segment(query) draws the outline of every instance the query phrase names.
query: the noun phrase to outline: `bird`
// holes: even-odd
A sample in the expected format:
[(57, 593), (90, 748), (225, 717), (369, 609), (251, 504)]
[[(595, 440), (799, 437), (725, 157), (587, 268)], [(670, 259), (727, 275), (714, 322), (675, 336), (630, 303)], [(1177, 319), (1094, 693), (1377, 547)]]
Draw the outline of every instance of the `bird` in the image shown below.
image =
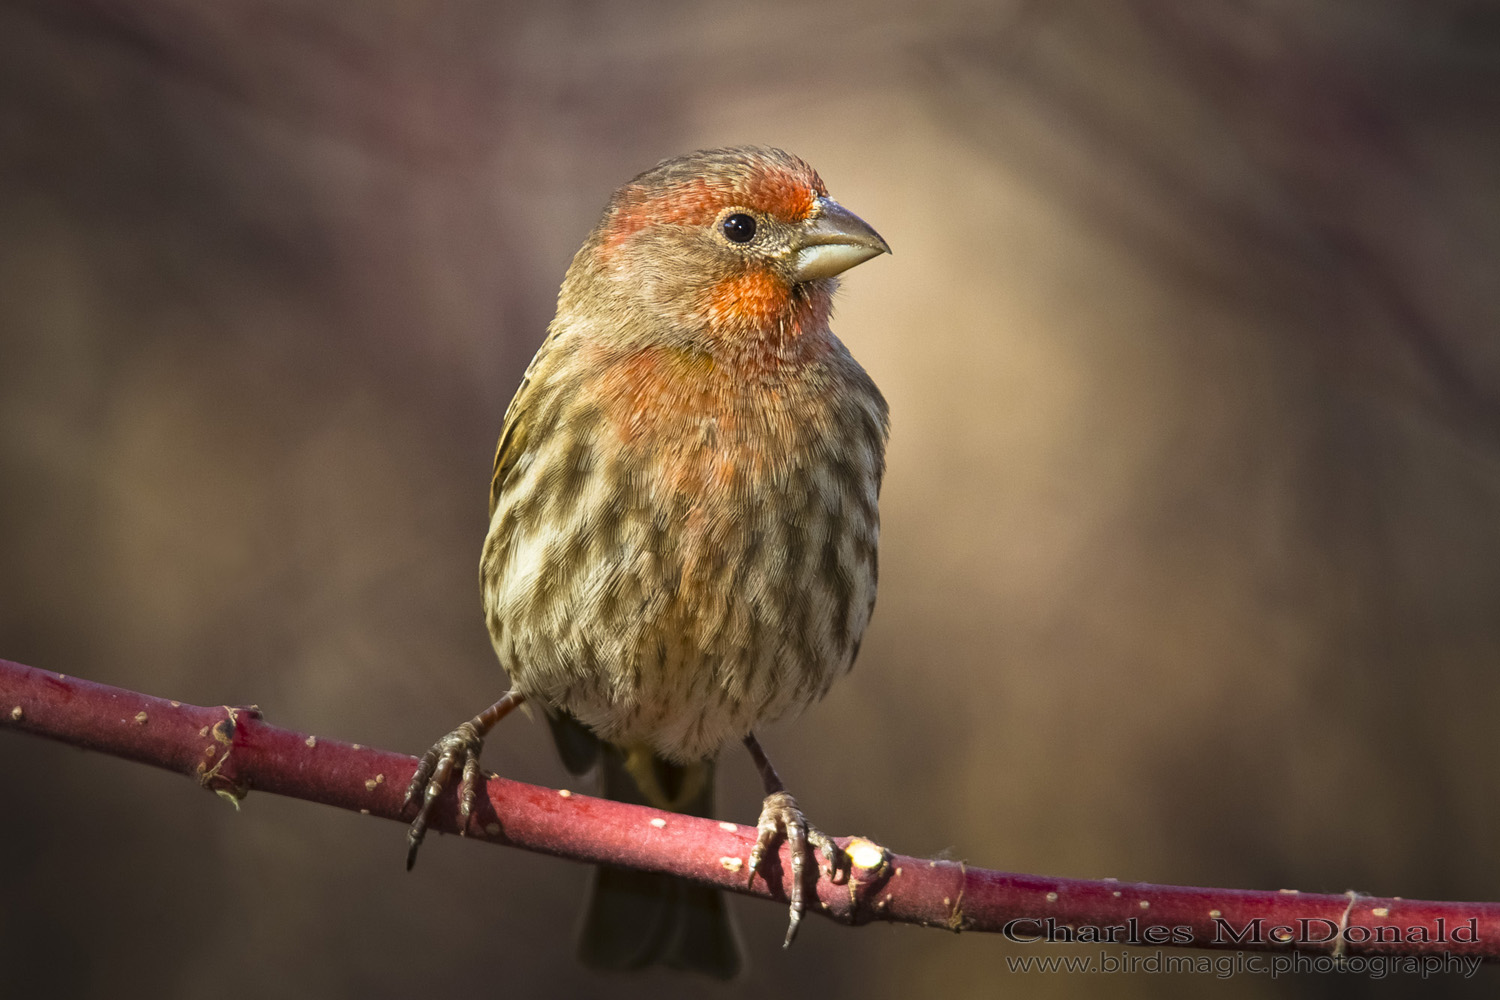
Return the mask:
[[(888, 405), (874, 382), (829, 327), (839, 274), (891, 249), (872, 227), (831, 198), (819, 173), (797, 156), (765, 145), (706, 149), (663, 160), (618, 189), (565, 272), (553, 321), (504, 416), (493, 468), (480, 575), (485, 624), (512, 687), (499, 701), (437, 742), (423, 758), (407, 790), (409, 870), (435, 805), (458, 774), (461, 827), (472, 814), (484, 736), (508, 712), (524, 704), (545, 712), (564, 763), (575, 774), (598, 768), (604, 796), (703, 816), (712, 815), (714, 762), (723, 746), (744, 742), (767, 791), (747, 867), (751, 883), (783, 837), (790, 847), (793, 873), (787, 946), (805, 912), (803, 873), (821, 851), (831, 878), (842, 860), (837, 844), (808, 822), (755, 737), (756, 728), (822, 697), (852, 666), (873, 611), (877, 584), (878, 506), (888, 434)], [(584, 964), (605, 970), (658, 964), (730, 979), (742, 968), (742, 951), (719, 892), (664, 875), (601, 867), (594, 877), (578, 950)]]

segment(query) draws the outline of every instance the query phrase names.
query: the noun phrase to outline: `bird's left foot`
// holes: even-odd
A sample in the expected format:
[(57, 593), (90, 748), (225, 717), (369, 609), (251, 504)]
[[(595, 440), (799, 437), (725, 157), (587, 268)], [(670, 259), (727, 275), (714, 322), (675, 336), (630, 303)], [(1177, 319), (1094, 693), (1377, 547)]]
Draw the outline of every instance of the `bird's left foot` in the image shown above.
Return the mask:
[(804, 874), (807, 861), (811, 860), (817, 870), (816, 852), (821, 851), (828, 864), (823, 869), (832, 882), (838, 883), (840, 873), (847, 869), (847, 857), (833, 839), (809, 824), (793, 797), (782, 790), (766, 796), (757, 826), (758, 836), (747, 865), (751, 884), (768, 854), (774, 854), (776, 840), (784, 835), (788, 843), (791, 861), (790, 916), (784, 947), (789, 947), (796, 935), (806, 907)]

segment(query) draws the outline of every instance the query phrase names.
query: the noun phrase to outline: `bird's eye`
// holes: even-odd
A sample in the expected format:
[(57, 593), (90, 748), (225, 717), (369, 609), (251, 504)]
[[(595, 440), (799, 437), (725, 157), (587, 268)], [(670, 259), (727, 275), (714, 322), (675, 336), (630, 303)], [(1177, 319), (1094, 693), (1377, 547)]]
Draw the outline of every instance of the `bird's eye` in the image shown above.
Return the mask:
[(746, 244), (753, 240), (757, 231), (757, 223), (753, 217), (744, 213), (737, 213), (729, 216), (721, 223), (721, 229), (725, 237), (732, 242), (740, 244)]

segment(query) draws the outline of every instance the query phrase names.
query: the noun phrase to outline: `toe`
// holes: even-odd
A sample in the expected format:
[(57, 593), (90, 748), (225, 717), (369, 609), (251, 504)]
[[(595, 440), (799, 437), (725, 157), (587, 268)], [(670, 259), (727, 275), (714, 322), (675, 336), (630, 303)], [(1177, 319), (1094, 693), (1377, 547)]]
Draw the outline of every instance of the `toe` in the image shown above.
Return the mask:
[(777, 839), (785, 836), (790, 860), (789, 921), (784, 947), (790, 946), (796, 936), (806, 909), (807, 890), (804, 877), (808, 860), (812, 861), (816, 872), (822, 870), (818, 864), (817, 851), (821, 850), (829, 859), (830, 875), (836, 864), (834, 859), (837, 848), (828, 837), (809, 824), (794, 799), (784, 791), (767, 796), (757, 828), (757, 841), (751, 852), (748, 867), (751, 882), (768, 854), (774, 850)]
[(448, 785), (455, 769), (461, 770), (460, 829), (467, 825), (477, 793), (478, 759), (484, 742), (471, 723), (466, 723), (446, 736), (429, 750), (415, 772), (407, 793), (406, 804), (408, 808), (420, 795), (420, 805), (408, 831), (407, 869), (411, 870), (437, 804)]

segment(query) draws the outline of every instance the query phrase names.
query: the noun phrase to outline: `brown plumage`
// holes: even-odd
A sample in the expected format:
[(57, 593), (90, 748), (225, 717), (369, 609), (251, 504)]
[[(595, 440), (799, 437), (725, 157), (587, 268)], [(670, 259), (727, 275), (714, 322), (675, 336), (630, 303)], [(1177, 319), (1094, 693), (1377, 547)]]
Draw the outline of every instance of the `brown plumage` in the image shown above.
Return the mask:
[[(550, 329), (505, 416), (490, 495), (491, 522), (481, 558), (483, 604), (494, 647), (514, 686), (509, 704), (530, 701), (546, 710), (571, 769), (602, 763), (607, 794), (705, 815), (711, 807), (711, 762), (724, 743), (750, 738), (752, 729), (818, 697), (852, 665), (875, 601), (878, 508), (888, 410), (879, 390), (828, 327), (836, 273), (888, 249), (872, 229), (831, 201), (813, 168), (779, 149), (743, 147), (699, 152), (662, 162), (619, 190), (569, 267)], [(633, 966), (654, 960), (729, 975), (739, 962), (716, 895), (655, 876), (605, 874), (597, 885), (583, 953), (597, 965)], [(492, 719), (482, 716), (429, 753), (432, 799), (453, 767), (471, 762)], [(785, 827), (797, 852), (803, 820), (766, 763), (768, 800), (761, 849)], [(413, 798), (430, 774), (418, 772)]]

